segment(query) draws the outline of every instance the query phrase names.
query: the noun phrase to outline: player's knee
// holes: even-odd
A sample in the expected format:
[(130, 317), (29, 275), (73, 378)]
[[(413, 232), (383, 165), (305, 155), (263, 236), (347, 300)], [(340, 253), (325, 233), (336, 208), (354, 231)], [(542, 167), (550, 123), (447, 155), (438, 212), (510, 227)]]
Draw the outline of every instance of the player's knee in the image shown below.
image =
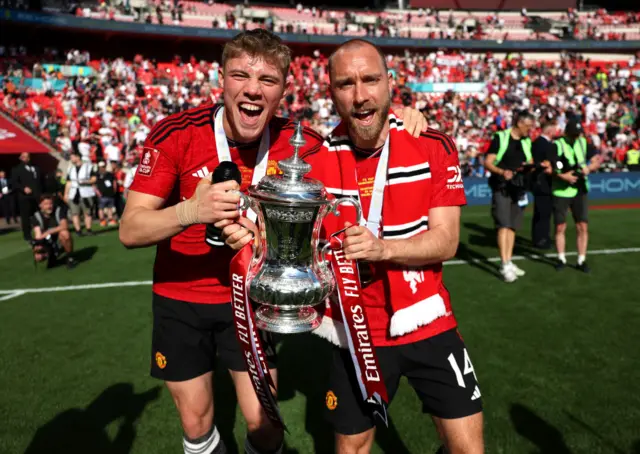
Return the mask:
[(454, 421), (448, 421), (448, 424), (443, 426), (443, 432), (446, 442), (447, 454), (484, 454), (483, 424), (483, 413), (478, 413), (474, 415)]
[(206, 414), (201, 412), (185, 411), (184, 410), (180, 412), (184, 434), (190, 439), (196, 439), (202, 437), (210, 431), (213, 423), (211, 414)]
[(576, 224), (576, 228), (578, 233), (581, 234), (587, 233), (587, 228), (588, 230), (587, 223), (583, 222), (580, 222)]
[(67, 241), (71, 238), (68, 230), (63, 230), (59, 232), (59, 239), (62, 241)]
[(344, 435), (338, 434), (336, 437), (336, 450), (337, 454), (368, 454), (373, 440), (374, 432), (372, 431), (368, 431), (364, 433), (353, 435)]
[(187, 437), (191, 439), (195, 439), (201, 437), (209, 432), (213, 423), (213, 406), (211, 402), (204, 398), (200, 401), (192, 399), (190, 400), (177, 398), (175, 399), (181, 419), (184, 431)]
[(484, 454), (484, 448), (482, 442), (478, 443), (456, 443), (452, 446), (448, 447), (445, 452), (448, 454)]
[(556, 225), (556, 233), (559, 234), (564, 234), (566, 230), (566, 223), (564, 223)]

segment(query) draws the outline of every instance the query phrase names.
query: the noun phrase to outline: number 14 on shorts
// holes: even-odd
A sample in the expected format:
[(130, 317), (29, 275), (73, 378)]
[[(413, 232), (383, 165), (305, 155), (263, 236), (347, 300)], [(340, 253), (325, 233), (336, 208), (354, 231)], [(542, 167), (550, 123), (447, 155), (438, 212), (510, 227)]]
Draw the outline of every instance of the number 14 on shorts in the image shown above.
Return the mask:
[(476, 388), (474, 391), (474, 395), (471, 399), (475, 398), (480, 397), (480, 393), (479, 389), (477, 385), (478, 381), (475, 372), (474, 368), (470, 360), (467, 350), (463, 348), (464, 356), (464, 372), (462, 372), (452, 352), (448, 357), (448, 360), (455, 374), (458, 385), (463, 388), (466, 388), (466, 385), (463, 376), (472, 373), (475, 379), (476, 384)]

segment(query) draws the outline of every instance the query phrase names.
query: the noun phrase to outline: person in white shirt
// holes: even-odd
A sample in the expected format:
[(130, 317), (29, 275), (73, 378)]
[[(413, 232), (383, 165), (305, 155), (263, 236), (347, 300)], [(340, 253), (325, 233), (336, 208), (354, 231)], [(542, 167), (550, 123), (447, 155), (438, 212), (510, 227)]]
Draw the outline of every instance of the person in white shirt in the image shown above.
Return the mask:
[(84, 140), (80, 142), (79, 141), (77, 148), (80, 155), (83, 162), (90, 163), (91, 161), (90, 155), (91, 153), (91, 146), (89, 142)]
[(80, 214), (84, 213), (84, 224), (88, 235), (93, 235), (92, 228), (92, 213), (94, 206), (94, 200), (96, 195), (94, 187), (96, 180), (96, 173), (91, 163), (83, 162), (80, 153), (74, 152), (71, 156), (71, 164), (68, 170), (64, 196), (64, 200), (69, 207), (72, 215), (72, 220), (75, 231), (78, 236), (83, 236), (80, 221)]
[(123, 197), (127, 200), (129, 188), (133, 182), (139, 163), (139, 159), (137, 158), (133, 161), (133, 165), (126, 173), (124, 181), (124, 188)]
[(120, 158), (120, 148), (116, 139), (105, 147), (104, 154), (105, 159), (111, 163), (120, 163), (121, 159)]

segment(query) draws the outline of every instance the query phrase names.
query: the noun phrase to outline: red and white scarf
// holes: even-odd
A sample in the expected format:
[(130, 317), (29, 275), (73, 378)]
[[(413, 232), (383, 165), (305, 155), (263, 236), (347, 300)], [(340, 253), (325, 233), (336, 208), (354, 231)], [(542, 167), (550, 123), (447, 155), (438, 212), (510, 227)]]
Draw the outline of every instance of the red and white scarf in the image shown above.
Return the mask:
[[(389, 151), (379, 236), (386, 240), (407, 239), (428, 230), (428, 219), (431, 190), (431, 175), (428, 151), (419, 141), (404, 130), (403, 123), (390, 111), (388, 118), (389, 124)], [(389, 328), (390, 336), (395, 337), (410, 333), (448, 314), (444, 301), (439, 293), (441, 265), (430, 265), (411, 268), (386, 262), (374, 263), (377, 276), (383, 276), (387, 296), (391, 295), (390, 301), (392, 316)], [(342, 121), (324, 143), (325, 151), (305, 159), (314, 167), (310, 176), (323, 182), (328, 192), (337, 197), (359, 196), (356, 172), (356, 159), (346, 125)], [(335, 298), (331, 298), (327, 305), (322, 324), (314, 333), (329, 340), (336, 345), (347, 346), (341, 312), (336, 305)], [(348, 206), (340, 206), (340, 216), (328, 216), (323, 225), (324, 231), (330, 233), (343, 229), (345, 220), (355, 224), (356, 210)]]

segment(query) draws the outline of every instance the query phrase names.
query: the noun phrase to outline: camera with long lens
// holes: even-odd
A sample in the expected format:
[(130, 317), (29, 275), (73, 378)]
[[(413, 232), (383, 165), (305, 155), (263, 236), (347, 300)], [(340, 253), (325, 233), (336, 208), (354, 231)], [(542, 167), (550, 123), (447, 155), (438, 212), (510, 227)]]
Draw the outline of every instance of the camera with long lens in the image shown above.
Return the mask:
[(31, 240), (31, 244), (34, 255), (34, 260), (37, 262), (48, 261), (46, 262), (51, 263), (57, 259), (61, 252), (60, 246), (56, 240), (50, 235), (45, 238), (38, 240)]
[(587, 191), (587, 180), (586, 176), (583, 171), (579, 166), (575, 166), (577, 167), (573, 169), (573, 175), (577, 177), (578, 178), (576, 182), (573, 186), (577, 188), (581, 193), (586, 193)]

